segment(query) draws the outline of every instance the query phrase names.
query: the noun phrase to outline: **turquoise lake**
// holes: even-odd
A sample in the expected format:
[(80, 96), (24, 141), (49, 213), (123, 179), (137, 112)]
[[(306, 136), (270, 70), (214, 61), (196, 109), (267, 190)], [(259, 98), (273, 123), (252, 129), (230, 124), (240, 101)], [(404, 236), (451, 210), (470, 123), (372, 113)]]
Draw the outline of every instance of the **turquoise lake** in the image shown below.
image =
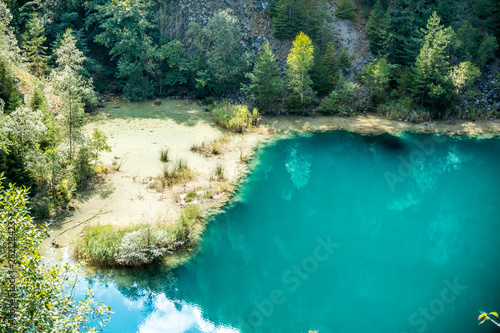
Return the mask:
[(334, 132), (280, 140), (259, 149), (250, 174), (224, 212), (211, 218), (198, 253), (189, 263), (172, 271), (159, 265), (145, 269), (98, 275), (88, 280), (98, 300), (110, 305), (114, 313), (107, 327), (109, 332), (305, 332), (314, 329), (320, 333), (367, 332), (375, 333), (452, 332), (498, 332), (500, 328), (488, 322), (478, 327), (479, 310), (500, 312), (500, 140), (453, 139), (444, 137), (406, 134), (396, 138), (388, 135), (365, 136), (341, 132)]

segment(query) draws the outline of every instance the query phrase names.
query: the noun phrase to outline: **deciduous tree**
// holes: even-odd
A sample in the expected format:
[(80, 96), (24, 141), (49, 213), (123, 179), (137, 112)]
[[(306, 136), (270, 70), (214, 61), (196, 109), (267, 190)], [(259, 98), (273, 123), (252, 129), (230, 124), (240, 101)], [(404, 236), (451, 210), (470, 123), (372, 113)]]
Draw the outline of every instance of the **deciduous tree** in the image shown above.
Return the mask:
[[(103, 330), (103, 326), (109, 319), (110, 308), (94, 301), (93, 296), (89, 290), (83, 299), (79, 301), (73, 300), (74, 281), (76, 277), (68, 265), (63, 266), (45, 267), (38, 251), (42, 240), (44, 228), (37, 229), (27, 211), (28, 198), (26, 189), (18, 189), (11, 185), (6, 189), (0, 184), (0, 260), (1, 266), (0, 273), (0, 332), (95, 332)], [(10, 253), (8, 243), (15, 241), (15, 253)], [(14, 233), (9, 231), (9, 224), (15, 225)], [(11, 316), (11, 305), (15, 312), (15, 317)], [(72, 286), (69, 293), (65, 291), (67, 286)], [(12, 266), (4, 264), (12, 259)], [(4, 180), (2, 175), (0, 182)]]
[(302, 32), (293, 40), (293, 46), (287, 58), (287, 62), (288, 68), (286, 72), (290, 80), (290, 84), (291, 88), (300, 98), (301, 103), (304, 103), (304, 97), (308, 96), (315, 95), (311, 87), (312, 81), (310, 77), (309, 72), (314, 63), (314, 46), (313, 46), (310, 38)]

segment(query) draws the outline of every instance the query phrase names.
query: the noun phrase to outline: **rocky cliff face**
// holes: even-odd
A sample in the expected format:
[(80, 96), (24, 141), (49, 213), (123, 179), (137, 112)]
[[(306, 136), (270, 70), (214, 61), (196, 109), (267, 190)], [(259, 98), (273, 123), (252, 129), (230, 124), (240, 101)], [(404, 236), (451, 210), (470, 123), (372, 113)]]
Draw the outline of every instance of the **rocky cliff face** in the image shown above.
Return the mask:
[[(276, 39), (273, 35), (273, 25), (268, 13), (269, 0), (165, 0), (161, 27), (162, 33), (185, 42), (188, 27), (191, 22), (195, 22), (203, 26), (208, 22), (215, 12), (228, 8), (232, 9), (237, 16), (241, 24), (245, 42), (250, 49), (256, 53), (260, 50), (261, 45), (267, 40), (271, 43), (279, 61), (283, 65), (292, 45), (291, 41)], [(360, 18), (356, 19), (357, 24), (352, 21), (339, 19), (334, 16), (336, 5), (331, 1), (327, 10), (329, 25), (336, 36), (339, 47), (346, 47), (352, 59), (353, 73), (357, 75), (362, 67), (371, 57), (368, 47), (368, 41), (364, 34), (364, 21)]]

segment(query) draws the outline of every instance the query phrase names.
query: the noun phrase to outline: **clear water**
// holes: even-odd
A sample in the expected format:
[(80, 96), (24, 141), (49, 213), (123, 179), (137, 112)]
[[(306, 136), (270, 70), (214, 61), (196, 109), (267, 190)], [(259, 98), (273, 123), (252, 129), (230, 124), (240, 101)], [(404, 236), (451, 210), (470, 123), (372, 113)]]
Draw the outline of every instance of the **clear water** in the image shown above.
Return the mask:
[(334, 132), (278, 141), (261, 149), (250, 176), (226, 210), (211, 220), (197, 256), (186, 265), (173, 271), (161, 266), (135, 271), (122, 271), (108, 276), (104, 273), (89, 280), (98, 299), (112, 306), (114, 312), (107, 330), (111, 332), (304, 332), (314, 328), (321, 333), (377, 332), (496, 332), (500, 329), (489, 322), (478, 327), (479, 310), (500, 311), (500, 168), (500, 140), (454, 139), (406, 134), (401, 137), (356, 135), (343, 132)]

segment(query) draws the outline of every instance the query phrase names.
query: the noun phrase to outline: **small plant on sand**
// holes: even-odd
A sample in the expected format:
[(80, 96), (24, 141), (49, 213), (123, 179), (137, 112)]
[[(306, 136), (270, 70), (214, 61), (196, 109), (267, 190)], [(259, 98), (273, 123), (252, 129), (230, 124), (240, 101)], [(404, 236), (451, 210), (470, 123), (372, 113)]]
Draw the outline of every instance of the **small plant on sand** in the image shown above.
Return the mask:
[[(172, 164), (168, 165), (164, 165), (161, 174), (152, 181), (157, 182), (164, 181), (167, 186), (172, 186), (176, 184), (190, 181), (194, 178), (194, 174), (188, 165), (187, 160), (183, 159), (178, 159)], [(151, 185), (151, 188), (160, 188), (155, 185)]]
[(219, 181), (223, 181), (225, 178), (225, 172), (224, 167), (219, 161), (216, 165), (214, 172), (214, 178), (218, 180)]
[(112, 165), (115, 171), (120, 171), (121, 167), (124, 165), (128, 158), (128, 153), (124, 154), (122, 158), (115, 156), (112, 161)]
[(212, 141), (208, 142), (204, 141), (199, 145), (193, 144), (190, 149), (191, 151), (196, 152), (202, 154), (207, 157), (221, 154), (225, 145), (231, 140), (231, 135), (225, 135)]
[(165, 163), (169, 161), (169, 148), (162, 148), (160, 152), (160, 161)]
[(185, 202), (188, 203), (189, 203), (195, 200), (198, 196), (196, 192), (195, 191), (191, 191), (187, 193), (184, 199)]

